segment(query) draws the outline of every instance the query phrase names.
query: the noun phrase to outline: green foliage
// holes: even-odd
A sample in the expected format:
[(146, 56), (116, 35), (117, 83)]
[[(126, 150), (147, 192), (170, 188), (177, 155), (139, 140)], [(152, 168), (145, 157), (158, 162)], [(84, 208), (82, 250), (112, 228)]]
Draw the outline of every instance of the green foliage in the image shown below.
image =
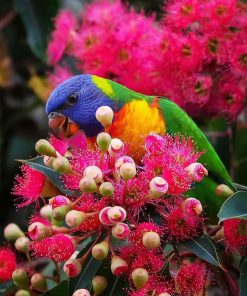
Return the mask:
[(61, 296), (61, 295), (65, 296), (69, 296), (70, 294), (69, 295), (69, 290), (68, 281), (65, 280), (63, 281), (55, 287), (50, 290), (47, 292), (41, 295), (44, 296)]
[(15, 9), (17, 10), (21, 17), (26, 29), (28, 43), (30, 47), (36, 56), (38, 56), (41, 60), (45, 61), (46, 57), (46, 52), (48, 37), (53, 25), (52, 19), (56, 16), (59, 8), (59, 0), (34, 0), (36, 1), (28, 0), (15, 0)]
[(246, 296), (247, 294), (247, 257), (245, 257), (242, 263), (240, 271), (240, 296)]
[(213, 265), (221, 268), (222, 267), (217, 254), (216, 248), (212, 240), (207, 236), (204, 236), (180, 243), (180, 247), (181, 246), (186, 250), (193, 253), (194, 254)]
[(239, 191), (235, 193), (225, 201), (220, 210), (218, 214), (220, 221), (221, 222), (227, 219), (236, 218), (243, 219), (247, 219), (247, 192), (243, 191)]

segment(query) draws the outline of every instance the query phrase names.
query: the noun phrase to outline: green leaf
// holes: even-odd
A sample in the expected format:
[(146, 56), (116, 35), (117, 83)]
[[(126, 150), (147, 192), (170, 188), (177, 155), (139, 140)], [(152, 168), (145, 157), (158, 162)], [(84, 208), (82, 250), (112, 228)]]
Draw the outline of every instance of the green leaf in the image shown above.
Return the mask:
[(26, 30), (28, 43), (35, 55), (44, 61), (45, 61), (46, 57), (46, 50), (48, 37), (51, 30), (53, 26), (52, 21), (56, 15), (58, 11), (59, 7), (59, 0), (34, 0), (36, 1), (28, 0), (15, 0), (14, 5), (16, 10), (20, 15), (24, 24)]
[(222, 268), (221, 264), (220, 264), (216, 249), (213, 242), (212, 241), (209, 237), (205, 236), (197, 238), (191, 240), (180, 243), (180, 246), (193, 253), (204, 260), (214, 265)]
[(228, 198), (223, 204), (218, 214), (219, 220), (221, 222), (227, 219), (236, 218), (243, 219), (247, 219), (247, 192), (242, 191), (238, 191)]
[(56, 172), (52, 169), (44, 165), (43, 161), (43, 157), (38, 156), (38, 157), (32, 159), (26, 160), (17, 160), (23, 163), (27, 163), (29, 165), (34, 169), (41, 172), (42, 173), (58, 188), (61, 192), (70, 196), (74, 196), (76, 197), (80, 196), (80, 192), (78, 191), (72, 190), (68, 190), (64, 188), (63, 184), (60, 179), (60, 174)]
[(246, 296), (247, 294), (247, 258), (246, 256), (242, 263), (240, 273), (240, 296)]
[(128, 283), (126, 279), (120, 278), (116, 278), (113, 284), (112, 289), (111, 288), (110, 294), (106, 294), (104, 295), (115, 296), (125, 296), (128, 294), (125, 291), (126, 287), (128, 287)]
[(91, 289), (92, 278), (93, 279), (100, 267), (102, 263), (101, 261), (97, 260), (96, 260), (90, 255), (88, 260), (87, 260), (82, 268), (82, 273), (78, 276), (70, 281), (70, 287), (72, 294), (75, 290), (84, 288), (86, 289)]
[(69, 290), (68, 281), (62, 281), (62, 282), (52, 289), (41, 295), (44, 296), (70, 296)]

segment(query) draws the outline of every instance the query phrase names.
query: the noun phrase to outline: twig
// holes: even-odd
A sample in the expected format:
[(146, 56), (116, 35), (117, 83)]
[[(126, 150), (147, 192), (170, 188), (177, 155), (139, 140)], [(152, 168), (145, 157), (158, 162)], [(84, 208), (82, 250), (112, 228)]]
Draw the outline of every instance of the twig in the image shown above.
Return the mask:
[(0, 30), (4, 29), (6, 26), (10, 24), (13, 19), (14, 19), (17, 14), (13, 9), (12, 11), (8, 12), (4, 17), (0, 19)]

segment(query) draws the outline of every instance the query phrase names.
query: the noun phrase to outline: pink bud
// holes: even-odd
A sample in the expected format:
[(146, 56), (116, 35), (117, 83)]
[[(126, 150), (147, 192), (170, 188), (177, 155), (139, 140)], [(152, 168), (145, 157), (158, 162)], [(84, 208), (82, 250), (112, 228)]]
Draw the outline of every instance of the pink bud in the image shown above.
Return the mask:
[(96, 111), (96, 119), (105, 127), (109, 127), (112, 123), (113, 118), (114, 114), (113, 110), (108, 106), (100, 106)]
[(24, 236), (24, 234), (20, 228), (19, 227), (19, 226), (14, 223), (11, 223), (7, 225), (4, 229), (4, 236), (6, 240), (10, 241), (14, 241), (20, 237)]
[(112, 273), (116, 276), (121, 276), (128, 271), (128, 263), (119, 256), (113, 256), (111, 262), (111, 269)]
[(150, 197), (153, 198), (158, 198), (165, 194), (167, 194), (166, 193), (168, 189), (168, 184), (166, 180), (161, 177), (154, 177), (150, 182)]
[(109, 220), (115, 223), (119, 222), (123, 222), (126, 218), (126, 214), (127, 216), (125, 209), (119, 206), (115, 206), (108, 209), (107, 213)]
[(92, 178), (86, 177), (84, 177), (80, 180), (79, 187), (83, 192), (91, 193), (96, 192), (98, 188), (96, 183), (94, 179)]
[(100, 211), (99, 218), (100, 222), (104, 225), (106, 226), (110, 226), (114, 224), (115, 223), (111, 221), (108, 216), (108, 210), (112, 208), (110, 207), (106, 207), (104, 208)]
[(112, 184), (113, 183), (108, 182), (104, 182), (100, 185), (99, 190), (100, 194), (102, 194), (104, 196), (112, 196), (114, 192), (114, 188)]
[(96, 140), (97, 144), (99, 148), (102, 152), (106, 152), (108, 149), (110, 145), (111, 141), (111, 136), (107, 133), (103, 132), (99, 134), (98, 133)]
[(95, 276), (92, 281), (93, 291), (94, 289), (95, 295), (100, 295), (98, 294), (104, 293), (102, 292), (106, 289), (108, 282), (107, 284), (107, 279), (105, 277), (101, 276)]
[(54, 197), (50, 199), (49, 198), (49, 203), (52, 207), (52, 209), (56, 208), (57, 207), (64, 206), (62, 205), (67, 205), (71, 203), (69, 199), (66, 197), (62, 195), (58, 195)]
[(120, 169), (119, 173), (120, 171), (120, 177), (121, 175), (122, 179), (126, 181), (133, 178), (136, 174), (136, 168), (135, 164), (129, 163), (125, 163), (121, 165)]
[(63, 269), (65, 273), (66, 273), (68, 277), (75, 277), (79, 274), (80, 274), (82, 267), (80, 261), (77, 259), (69, 259), (69, 260), (65, 262)]
[(128, 225), (129, 224), (122, 223), (119, 223), (115, 224), (112, 228), (112, 235), (117, 238), (122, 240), (126, 239), (129, 235), (130, 233), (130, 229)]
[(72, 296), (91, 296), (90, 292), (88, 290), (84, 289), (79, 289), (75, 291)]
[(148, 281), (149, 275), (146, 269), (142, 268), (135, 268), (131, 274), (131, 277), (133, 281), (134, 285), (137, 289), (142, 288), (146, 283)]
[(90, 166), (86, 167), (86, 168), (83, 173), (84, 177), (91, 178), (97, 183), (101, 183), (103, 180), (103, 176), (102, 172), (100, 168), (96, 166)]
[(111, 143), (108, 150), (110, 154), (116, 154), (122, 151), (124, 147), (124, 143), (119, 139), (117, 138), (113, 138), (111, 141)]
[(33, 222), (28, 228), (28, 233), (29, 237), (33, 240), (40, 240), (44, 238), (45, 237), (49, 236), (51, 233), (51, 228), (39, 222)]
[(191, 163), (186, 169), (187, 172), (192, 181), (197, 182), (199, 182), (203, 180), (204, 176), (207, 176), (208, 174), (208, 172), (206, 168), (200, 163)]
[(49, 204), (48, 204), (44, 206), (40, 209), (40, 214), (44, 216), (49, 220), (51, 221), (52, 219), (52, 206)]
[(203, 209), (200, 201), (195, 198), (189, 198), (185, 199), (182, 205), (183, 208), (186, 212), (191, 213), (197, 213), (195, 214), (200, 215)]
[(76, 227), (80, 225), (82, 223), (87, 219), (87, 215), (84, 212), (75, 210), (70, 210), (66, 215), (65, 220), (67, 225), (71, 227)]
[(27, 253), (29, 249), (30, 241), (27, 237), (23, 236), (24, 237), (19, 237), (15, 242), (15, 246), (16, 250), (23, 253)]
[(103, 241), (99, 243), (94, 245), (94, 247), (92, 249), (92, 256), (97, 260), (103, 260), (108, 256), (109, 250), (109, 243), (107, 241)]
[(227, 198), (229, 197), (234, 193), (231, 188), (224, 184), (221, 184), (217, 186), (215, 192), (215, 193), (218, 197)]
[(166, 292), (164, 293), (162, 293), (157, 296), (170, 296), (172, 295)]
[(143, 240), (142, 238), (143, 244), (144, 246), (149, 249), (154, 249), (159, 247), (160, 245), (160, 237), (158, 233), (152, 231), (148, 231), (143, 234)]
[(121, 157), (116, 161), (115, 166), (116, 170), (119, 172), (121, 166), (125, 163), (129, 163), (135, 165), (135, 163), (133, 159), (131, 157), (127, 156), (123, 156)]

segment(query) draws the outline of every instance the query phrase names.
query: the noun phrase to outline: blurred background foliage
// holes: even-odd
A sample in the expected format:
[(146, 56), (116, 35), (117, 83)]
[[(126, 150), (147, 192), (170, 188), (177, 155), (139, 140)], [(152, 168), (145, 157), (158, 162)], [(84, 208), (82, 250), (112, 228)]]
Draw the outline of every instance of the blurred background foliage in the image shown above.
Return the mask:
[[(14, 220), (22, 227), (25, 223), (27, 215), (24, 210), (16, 211), (11, 190), (15, 175), (18, 169), (18, 164), (15, 159), (22, 159), (34, 156), (34, 144), (39, 138), (46, 137), (48, 131), (47, 120), (44, 110), (44, 103), (49, 95), (51, 89), (45, 77), (50, 70), (46, 63), (46, 49), (50, 33), (53, 28), (53, 20), (60, 8), (68, 8), (76, 12), (82, 10), (84, 5), (90, 1), (80, 0), (0, 0), (0, 103), (0, 118), (1, 122), (0, 129), (0, 188), (1, 192), (0, 205), (2, 211), (0, 217), (1, 228), (6, 224)], [(223, 119), (211, 120), (204, 120), (198, 123), (207, 134), (232, 175), (235, 182), (247, 185), (247, 123), (245, 110), (239, 117), (238, 122), (231, 126)], [(144, 9), (146, 13), (156, 12), (159, 18), (164, 1), (160, 0), (124, 0), (140, 10)]]

